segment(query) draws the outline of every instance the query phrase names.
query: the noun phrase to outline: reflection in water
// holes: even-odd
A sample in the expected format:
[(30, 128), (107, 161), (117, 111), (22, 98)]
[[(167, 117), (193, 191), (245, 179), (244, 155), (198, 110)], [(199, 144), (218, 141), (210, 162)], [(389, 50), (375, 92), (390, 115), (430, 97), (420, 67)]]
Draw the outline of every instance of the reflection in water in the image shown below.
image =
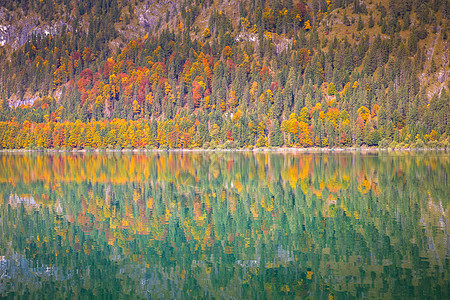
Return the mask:
[(157, 298), (219, 298), (338, 297), (403, 298), (408, 297), (449, 298), (449, 226), (448, 222), (450, 158), (446, 152), (341, 154), (257, 153), (228, 153), (171, 152), (144, 154), (0, 154), (0, 296), (31, 295), (49, 297), (127, 296)]

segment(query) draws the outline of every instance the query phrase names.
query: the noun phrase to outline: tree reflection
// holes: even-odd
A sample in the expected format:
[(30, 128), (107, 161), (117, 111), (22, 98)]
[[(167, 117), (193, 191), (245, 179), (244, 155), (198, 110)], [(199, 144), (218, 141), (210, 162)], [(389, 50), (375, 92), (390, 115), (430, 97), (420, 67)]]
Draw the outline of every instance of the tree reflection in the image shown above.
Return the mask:
[(2, 273), (10, 274), (15, 270), (20, 270), (1, 279), (2, 295), (22, 295), (26, 289), (34, 294), (65, 297), (71, 293), (80, 296), (120, 295), (170, 298), (203, 297), (267, 298), (300, 296), (413, 297), (448, 297), (449, 246), (448, 242), (449, 156), (445, 153), (363, 153), (359, 154), (237, 153), (162, 152), (146, 154), (51, 154), (0, 155), (1, 235)]

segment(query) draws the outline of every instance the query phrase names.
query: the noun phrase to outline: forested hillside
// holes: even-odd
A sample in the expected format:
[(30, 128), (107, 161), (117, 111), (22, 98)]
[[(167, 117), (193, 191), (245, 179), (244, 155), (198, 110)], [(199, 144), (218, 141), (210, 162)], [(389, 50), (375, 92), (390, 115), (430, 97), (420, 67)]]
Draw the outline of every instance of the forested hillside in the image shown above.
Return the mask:
[(186, 1), (55, 0), (47, 1), (0, 1), (0, 149), (67, 148), (89, 149), (100, 148), (182, 148), (331, 147), (373, 146), (388, 147), (448, 147), (450, 102), (448, 57), (450, 1), (430, 0), (360, 0), (267, 1), (263, 0), (221, 1), (208, 0)]

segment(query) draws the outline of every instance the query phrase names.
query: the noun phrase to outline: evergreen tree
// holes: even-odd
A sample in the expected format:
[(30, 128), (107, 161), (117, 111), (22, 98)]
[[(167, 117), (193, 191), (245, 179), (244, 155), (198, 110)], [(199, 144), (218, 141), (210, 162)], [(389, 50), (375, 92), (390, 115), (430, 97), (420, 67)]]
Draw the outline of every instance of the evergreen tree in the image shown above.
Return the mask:
[(281, 147), (283, 144), (283, 140), (281, 131), (279, 123), (277, 119), (273, 119), (275, 120), (272, 120), (272, 128), (270, 138), (270, 146), (275, 147)]

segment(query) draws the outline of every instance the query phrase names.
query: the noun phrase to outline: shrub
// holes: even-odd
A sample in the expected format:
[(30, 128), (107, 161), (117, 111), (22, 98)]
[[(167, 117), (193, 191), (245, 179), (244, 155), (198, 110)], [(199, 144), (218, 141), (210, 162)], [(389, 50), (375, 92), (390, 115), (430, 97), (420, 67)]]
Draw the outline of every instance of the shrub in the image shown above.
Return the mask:
[(217, 143), (214, 141), (212, 141), (209, 146), (209, 149), (213, 149), (212, 150), (217, 148)]
[(389, 144), (389, 148), (392, 149), (394, 149), (398, 147), (398, 144), (394, 141), (393, 141)]
[(434, 140), (433, 141), (429, 141), (427, 144), (428, 147), (431, 148), (439, 148), (441, 146), (439, 142)]
[(224, 147), (227, 149), (235, 149), (236, 147), (236, 143), (233, 141), (228, 140), (224, 143)]
[(422, 139), (417, 139), (414, 144), (414, 147), (417, 148), (424, 148), (425, 146), (425, 144)]
[(385, 138), (383, 139), (379, 142), (379, 147), (382, 148), (388, 148), (389, 146), (389, 140)]

